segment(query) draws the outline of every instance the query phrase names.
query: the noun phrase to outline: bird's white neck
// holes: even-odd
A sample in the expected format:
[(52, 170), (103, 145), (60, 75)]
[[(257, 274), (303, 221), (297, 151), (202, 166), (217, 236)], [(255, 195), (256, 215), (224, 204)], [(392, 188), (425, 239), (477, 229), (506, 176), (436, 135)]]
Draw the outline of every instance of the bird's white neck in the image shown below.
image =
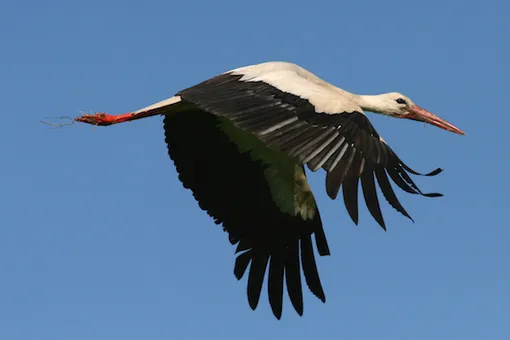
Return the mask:
[(360, 95), (354, 94), (354, 99), (359, 106), (365, 111), (368, 111), (376, 113), (385, 114), (389, 108), (388, 101), (384, 94), (376, 95)]

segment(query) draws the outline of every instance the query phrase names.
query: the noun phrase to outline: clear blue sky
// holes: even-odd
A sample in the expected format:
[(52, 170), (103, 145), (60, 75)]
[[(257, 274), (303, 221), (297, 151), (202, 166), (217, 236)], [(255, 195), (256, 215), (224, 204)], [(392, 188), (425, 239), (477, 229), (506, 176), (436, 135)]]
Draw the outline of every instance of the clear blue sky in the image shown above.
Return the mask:
[[(510, 339), (510, 257), (509, 188), (510, 155), (508, 136), (510, 114), (508, 110), (510, 46), (508, 42), (510, 5), (503, 1), (246, 1), (41, 1), (3, 0), (0, 4), (0, 90), (1, 96), (0, 175), (0, 340), (225, 339), (347, 339), (351, 340)], [(56, 131), (39, 123), (45, 118), (99, 111), (118, 113), (134, 110), (173, 95), (179, 90), (231, 68), (271, 60), (288, 60), (299, 64), (340, 87), (359, 93), (400, 92), (468, 132), (465, 138), (424, 124), (369, 115), (379, 132), (407, 164), (421, 171), (446, 168), (438, 177), (417, 179), (424, 191), (440, 191), (446, 196), (436, 200), (399, 193), (399, 197), (416, 221), (415, 225), (382, 202), (389, 231), (384, 233), (361, 204), (359, 227), (352, 224), (340, 199), (332, 202), (325, 194), (322, 171), (311, 176), (333, 256), (318, 260), (327, 299), (325, 306), (307, 292), (304, 317), (298, 317), (285, 296), (283, 320), (277, 321), (271, 313), (265, 292), (255, 313), (248, 307), (245, 281), (238, 283), (233, 276), (234, 251), (223, 232), (198, 207), (189, 191), (184, 190), (166, 153), (161, 117), (105, 128), (77, 124)]]

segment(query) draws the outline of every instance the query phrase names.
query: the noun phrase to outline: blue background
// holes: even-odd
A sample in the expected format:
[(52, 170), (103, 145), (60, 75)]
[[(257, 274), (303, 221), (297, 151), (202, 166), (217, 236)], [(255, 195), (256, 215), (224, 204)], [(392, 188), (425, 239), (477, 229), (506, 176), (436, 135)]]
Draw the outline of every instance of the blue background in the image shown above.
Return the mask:
[[(0, 118), (0, 340), (119, 339), (413, 339), (510, 339), (510, 294), (508, 201), (510, 160), (508, 129), (509, 32), (508, 1), (248, 1), (39, 1), (3, 0), (0, 4)], [(397, 193), (417, 223), (413, 224), (381, 200), (389, 231), (381, 231), (362, 203), (359, 227), (352, 224), (340, 199), (332, 202), (324, 192), (324, 172), (312, 173), (311, 180), (323, 216), (332, 256), (318, 260), (327, 299), (325, 306), (307, 292), (304, 318), (297, 317), (286, 296), (282, 321), (273, 318), (265, 292), (255, 313), (248, 307), (245, 281), (238, 283), (233, 276), (234, 251), (223, 232), (198, 207), (189, 191), (184, 190), (166, 153), (161, 116), (106, 128), (78, 124), (55, 130), (39, 121), (62, 122), (55, 117), (102, 111), (113, 113), (132, 111), (168, 97), (180, 90), (228, 69), (269, 60), (285, 60), (297, 63), (348, 91), (367, 94), (398, 91), (467, 132), (466, 138), (431, 126), (368, 114), (377, 129), (404, 161), (421, 172), (444, 166), (445, 172), (437, 177), (416, 179), (424, 191), (445, 193), (444, 198), (432, 199)]]

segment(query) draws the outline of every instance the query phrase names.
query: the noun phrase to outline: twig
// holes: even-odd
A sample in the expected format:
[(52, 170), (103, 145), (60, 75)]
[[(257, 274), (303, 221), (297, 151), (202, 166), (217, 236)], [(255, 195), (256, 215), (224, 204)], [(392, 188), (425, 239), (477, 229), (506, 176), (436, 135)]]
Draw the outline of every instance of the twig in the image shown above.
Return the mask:
[(76, 122), (74, 118), (67, 116), (63, 116), (59, 117), (46, 117), (49, 119), (62, 119), (60, 120), (67, 119), (72, 121), (68, 123), (53, 123), (45, 121), (39, 121), (43, 124), (44, 124), (48, 125), (54, 128), (61, 128), (65, 126), (73, 125)]

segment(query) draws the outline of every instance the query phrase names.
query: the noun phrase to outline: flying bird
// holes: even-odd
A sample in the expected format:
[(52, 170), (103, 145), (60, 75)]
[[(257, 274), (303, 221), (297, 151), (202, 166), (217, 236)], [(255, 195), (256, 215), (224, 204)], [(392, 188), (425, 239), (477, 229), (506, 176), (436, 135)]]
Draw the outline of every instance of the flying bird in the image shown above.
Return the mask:
[(237, 245), (234, 275), (239, 281), (248, 271), (247, 294), (249, 304), (254, 311), (258, 304), (266, 272), (269, 303), (276, 318), (281, 319), (285, 284), (292, 305), (299, 315), (303, 314), (302, 270), (307, 287), (316, 297), (325, 303), (325, 295), (317, 269), (314, 247), (320, 256), (331, 255), (316, 201), (307, 180), (305, 165), (314, 172), (322, 168), (326, 171), (326, 192), (331, 199), (336, 199), (341, 187), (345, 206), (354, 223), (358, 224), (358, 197), (359, 181), (368, 210), (381, 227), (386, 229), (376, 191), (376, 181), (390, 205), (405, 216), (411, 219), (394, 192), (391, 182), (407, 193), (433, 197), (442, 196), (436, 193), (423, 193), (412, 180), (411, 175), (434, 176), (443, 170), (437, 169), (431, 173), (421, 174), (407, 166), (378, 134), (364, 113), (368, 111), (393, 117), (425, 122), (455, 133), (465, 135), (460, 129), (422, 108), (400, 93), (361, 95), (350, 93), (323, 80), (296, 64), (285, 62), (265, 62), (228, 71), (179, 92), (174, 96), (134, 112), (117, 115), (102, 113), (80, 116), (76, 121), (105, 126), (158, 115), (164, 115), (165, 139), (180, 180), (185, 188), (190, 189), (200, 208), (206, 211), (227, 232), (231, 245)]

